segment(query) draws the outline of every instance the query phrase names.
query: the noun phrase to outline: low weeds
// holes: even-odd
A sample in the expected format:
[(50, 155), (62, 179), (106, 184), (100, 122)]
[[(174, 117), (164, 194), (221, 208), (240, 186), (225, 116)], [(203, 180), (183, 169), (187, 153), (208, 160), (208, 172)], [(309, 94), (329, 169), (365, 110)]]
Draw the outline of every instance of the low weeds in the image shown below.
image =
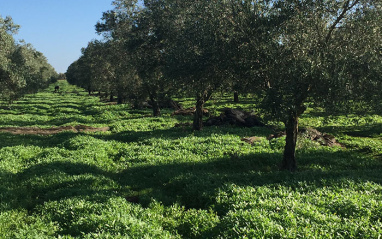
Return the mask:
[[(382, 117), (376, 115), (323, 117), (312, 110), (301, 118), (302, 125), (316, 128), (323, 132), (333, 134), (343, 147), (327, 147), (303, 138), (299, 139), (297, 153), (299, 172), (293, 173), (278, 171), (286, 138), (265, 139), (274, 130), (264, 127), (242, 128), (227, 125), (220, 127), (206, 127), (201, 132), (192, 132), (190, 126), (174, 127), (178, 123), (190, 122), (192, 118), (183, 116), (171, 116), (171, 110), (162, 109), (163, 117), (150, 117), (151, 109), (133, 110), (127, 105), (108, 105), (63, 81), (59, 81), (61, 93), (53, 93), (54, 86), (43, 92), (27, 96), (13, 105), (11, 109), (0, 109), (0, 127), (21, 127), (31, 126), (43, 128), (80, 124), (96, 127), (110, 126), (109, 132), (64, 132), (53, 135), (15, 135), (0, 132), (0, 238), (378, 238), (382, 233), (381, 125)], [(224, 107), (236, 107), (248, 110), (253, 107), (250, 98), (244, 99), (243, 104), (235, 104), (229, 99), (216, 97), (210, 107), (216, 114)], [(242, 142), (241, 138), (252, 136), (260, 137), (253, 145)], [(190, 99), (183, 99), (183, 104), (192, 106)]]

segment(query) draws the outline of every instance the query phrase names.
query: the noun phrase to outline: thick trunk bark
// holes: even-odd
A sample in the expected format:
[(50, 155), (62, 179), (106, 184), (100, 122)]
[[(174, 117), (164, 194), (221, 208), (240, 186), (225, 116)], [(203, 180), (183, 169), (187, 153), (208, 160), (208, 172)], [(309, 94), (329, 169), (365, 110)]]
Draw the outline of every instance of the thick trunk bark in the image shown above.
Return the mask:
[(157, 117), (161, 115), (161, 113), (160, 109), (159, 104), (155, 96), (154, 95), (150, 95), (151, 105), (152, 103), (153, 115), (155, 117)]
[(193, 130), (202, 130), (203, 126), (203, 109), (205, 102), (206, 102), (210, 99), (212, 95), (212, 91), (210, 90), (205, 90), (204, 93), (197, 96), (197, 100), (195, 109), (193, 125)]
[(204, 97), (202, 97), (197, 99), (195, 113), (194, 112), (193, 130), (201, 130), (203, 126), (203, 107), (205, 102)]
[(297, 140), (298, 126), (298, 114), (296, 113), (291, 113), (288, 119), (285, 123), (286, 129), (286, 143), (283, 158), (281, 169), (287, 170), (293, 172), (297, 170), (297, 165), (295, 157), (295, 152)]
[(237, 103), (239, 102), (239, 95), (237, 91), (234, 91), (234, 102)]
[(159, 105), (157, 101), (154, 101), (152, 107), (153, 105), (153, 115), (154, 117), (158, 117), (161, 116), (161, 113)]
[(122, 92), (118, 92), (117, 97), (117, 104), (123, 104), (124, 102), (123, 96)]

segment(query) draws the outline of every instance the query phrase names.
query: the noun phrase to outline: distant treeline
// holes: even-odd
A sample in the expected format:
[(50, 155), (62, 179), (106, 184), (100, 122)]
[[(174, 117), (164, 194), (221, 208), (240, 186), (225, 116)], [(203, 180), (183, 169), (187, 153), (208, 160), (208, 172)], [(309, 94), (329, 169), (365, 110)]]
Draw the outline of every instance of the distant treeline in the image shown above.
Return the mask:
[(28, 93), (35, 93), (40, 89), (48, 86), (49, 83), (57, 80), (58, 76), (53, 67), (48, 62), (45, 56), (40, 52), (34, 49), (32, 45), (22, 42), (16, 42), (14, 36), (20, 27), (12, 22), (12, 18), (8, 16), (5, 18), (0, 17), (0, 100), (4, 100), (9, 103)]

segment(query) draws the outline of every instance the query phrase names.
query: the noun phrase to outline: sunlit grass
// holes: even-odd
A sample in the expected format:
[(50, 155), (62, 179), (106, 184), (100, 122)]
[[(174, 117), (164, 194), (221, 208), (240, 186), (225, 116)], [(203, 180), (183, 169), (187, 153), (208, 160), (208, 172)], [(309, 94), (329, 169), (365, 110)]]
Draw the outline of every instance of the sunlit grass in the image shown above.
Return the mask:
[[(382, 233), (382, 198), (381, 117), (377, 115), (324, 117), (315, 115), (314, 110), (308, 111), (301, 119), (301, 125), (317, 128), (321, 131), (334, 134), (343, 147), (326, 147), (301, 137), (297, 147), (298, 173), (278, 171), (285, 142), (285, 137), (269, 140), (265, 138), (274, 131), (270, 128), (263, 127), (241, 128), (228, 125), (220, 127), (205, 127), (201, 132), (193, 132), (189, 126), (174, 127), (176, 123), (191, 122), (192, 118), (185, 116), (171, 116), (172, 109), (162, 109), (163, 117), (151, 117), (151, 109), (133, 110), (127, 105), (107, 105), (80, 89), (60, 81), (61, 93), (53, 93), (54, 85), (44, 92), (28, 96), (12, 105), (11, 109), (0, 109), (0, 127), (13, 126), (49, 128), (55, 126), (77, 125), (81, 124), (95, 127), (110, 126), (109, 132), (84, 133), (65, 132), (53, 135), (15, 135), (0, 132), (0, 238), (278, 238), (378, 238)], [(233, 107), (248, 110), (255, 106), (250, 97), (244, 98), (242, 103), (234, 104), (230, 98), (217, 95), (205, 106), (217, 115), (224, 107)], [(261, 139), (252, 145), (242, 142), (241, 137), (257, 136)], [(191, 107), (194, 103), (192, 99), (181, 99), (184, 107)]]

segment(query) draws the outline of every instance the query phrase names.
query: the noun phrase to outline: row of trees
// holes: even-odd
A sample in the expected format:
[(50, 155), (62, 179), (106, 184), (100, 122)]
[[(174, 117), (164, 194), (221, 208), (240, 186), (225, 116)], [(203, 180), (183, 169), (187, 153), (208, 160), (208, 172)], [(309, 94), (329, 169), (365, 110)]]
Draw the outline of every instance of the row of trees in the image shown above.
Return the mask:
[(37, 92), (37, 90), (47, 86), (50, 82), (52, 80), (57, 78), (57, 74), (52, 66), (48, 62), (46, 58), (42, 53), (35, 50), (32, 45), (21, 42), (17, 44), (13, 36), (17, 33), (19, 26), (13, 23), (12, 18), (10, 17), (2, 18), (0, 15), (0, 99), (4, 100), (10, 103), (14, 100), (19, 98), (24, 94)]
[(102, 19), (96, 26), (97, 32), (104, 35), (104, 41), (93, 41), (83, 50), (81, 58), (69, 67), (66, 75), (70, 82), (90, 89), (102, 89), (118, 97), (119, 102), (149, 97), (153, 105), (153, 115), (160, 115), (158, 99), (166, 95), (176, 94), (180, 91), (195, 97), (196, 111), (193, 126), (194, 130), (200, 130), (202, 126), (202, 110), (205, 103), (215, 91), (242, 92), (250, 92), (262, 100), (261, 107), (265, 114), (285, 124), (287, 136), (282, 168), (292, 171), (296, 170), (295, 151), (299, 117), (305, 111), (307, 102), (331, 109), (344, 106), (352, 100), (379, 103), (380, 99), (382, 47), (382, 12), (380, 0), (220, 0), (208, 1), (192, 0), (188, 1), (176, 0), (146, 0), (142, 3), (135, 0), (114, 0), (115, 9), (104, 13)]

